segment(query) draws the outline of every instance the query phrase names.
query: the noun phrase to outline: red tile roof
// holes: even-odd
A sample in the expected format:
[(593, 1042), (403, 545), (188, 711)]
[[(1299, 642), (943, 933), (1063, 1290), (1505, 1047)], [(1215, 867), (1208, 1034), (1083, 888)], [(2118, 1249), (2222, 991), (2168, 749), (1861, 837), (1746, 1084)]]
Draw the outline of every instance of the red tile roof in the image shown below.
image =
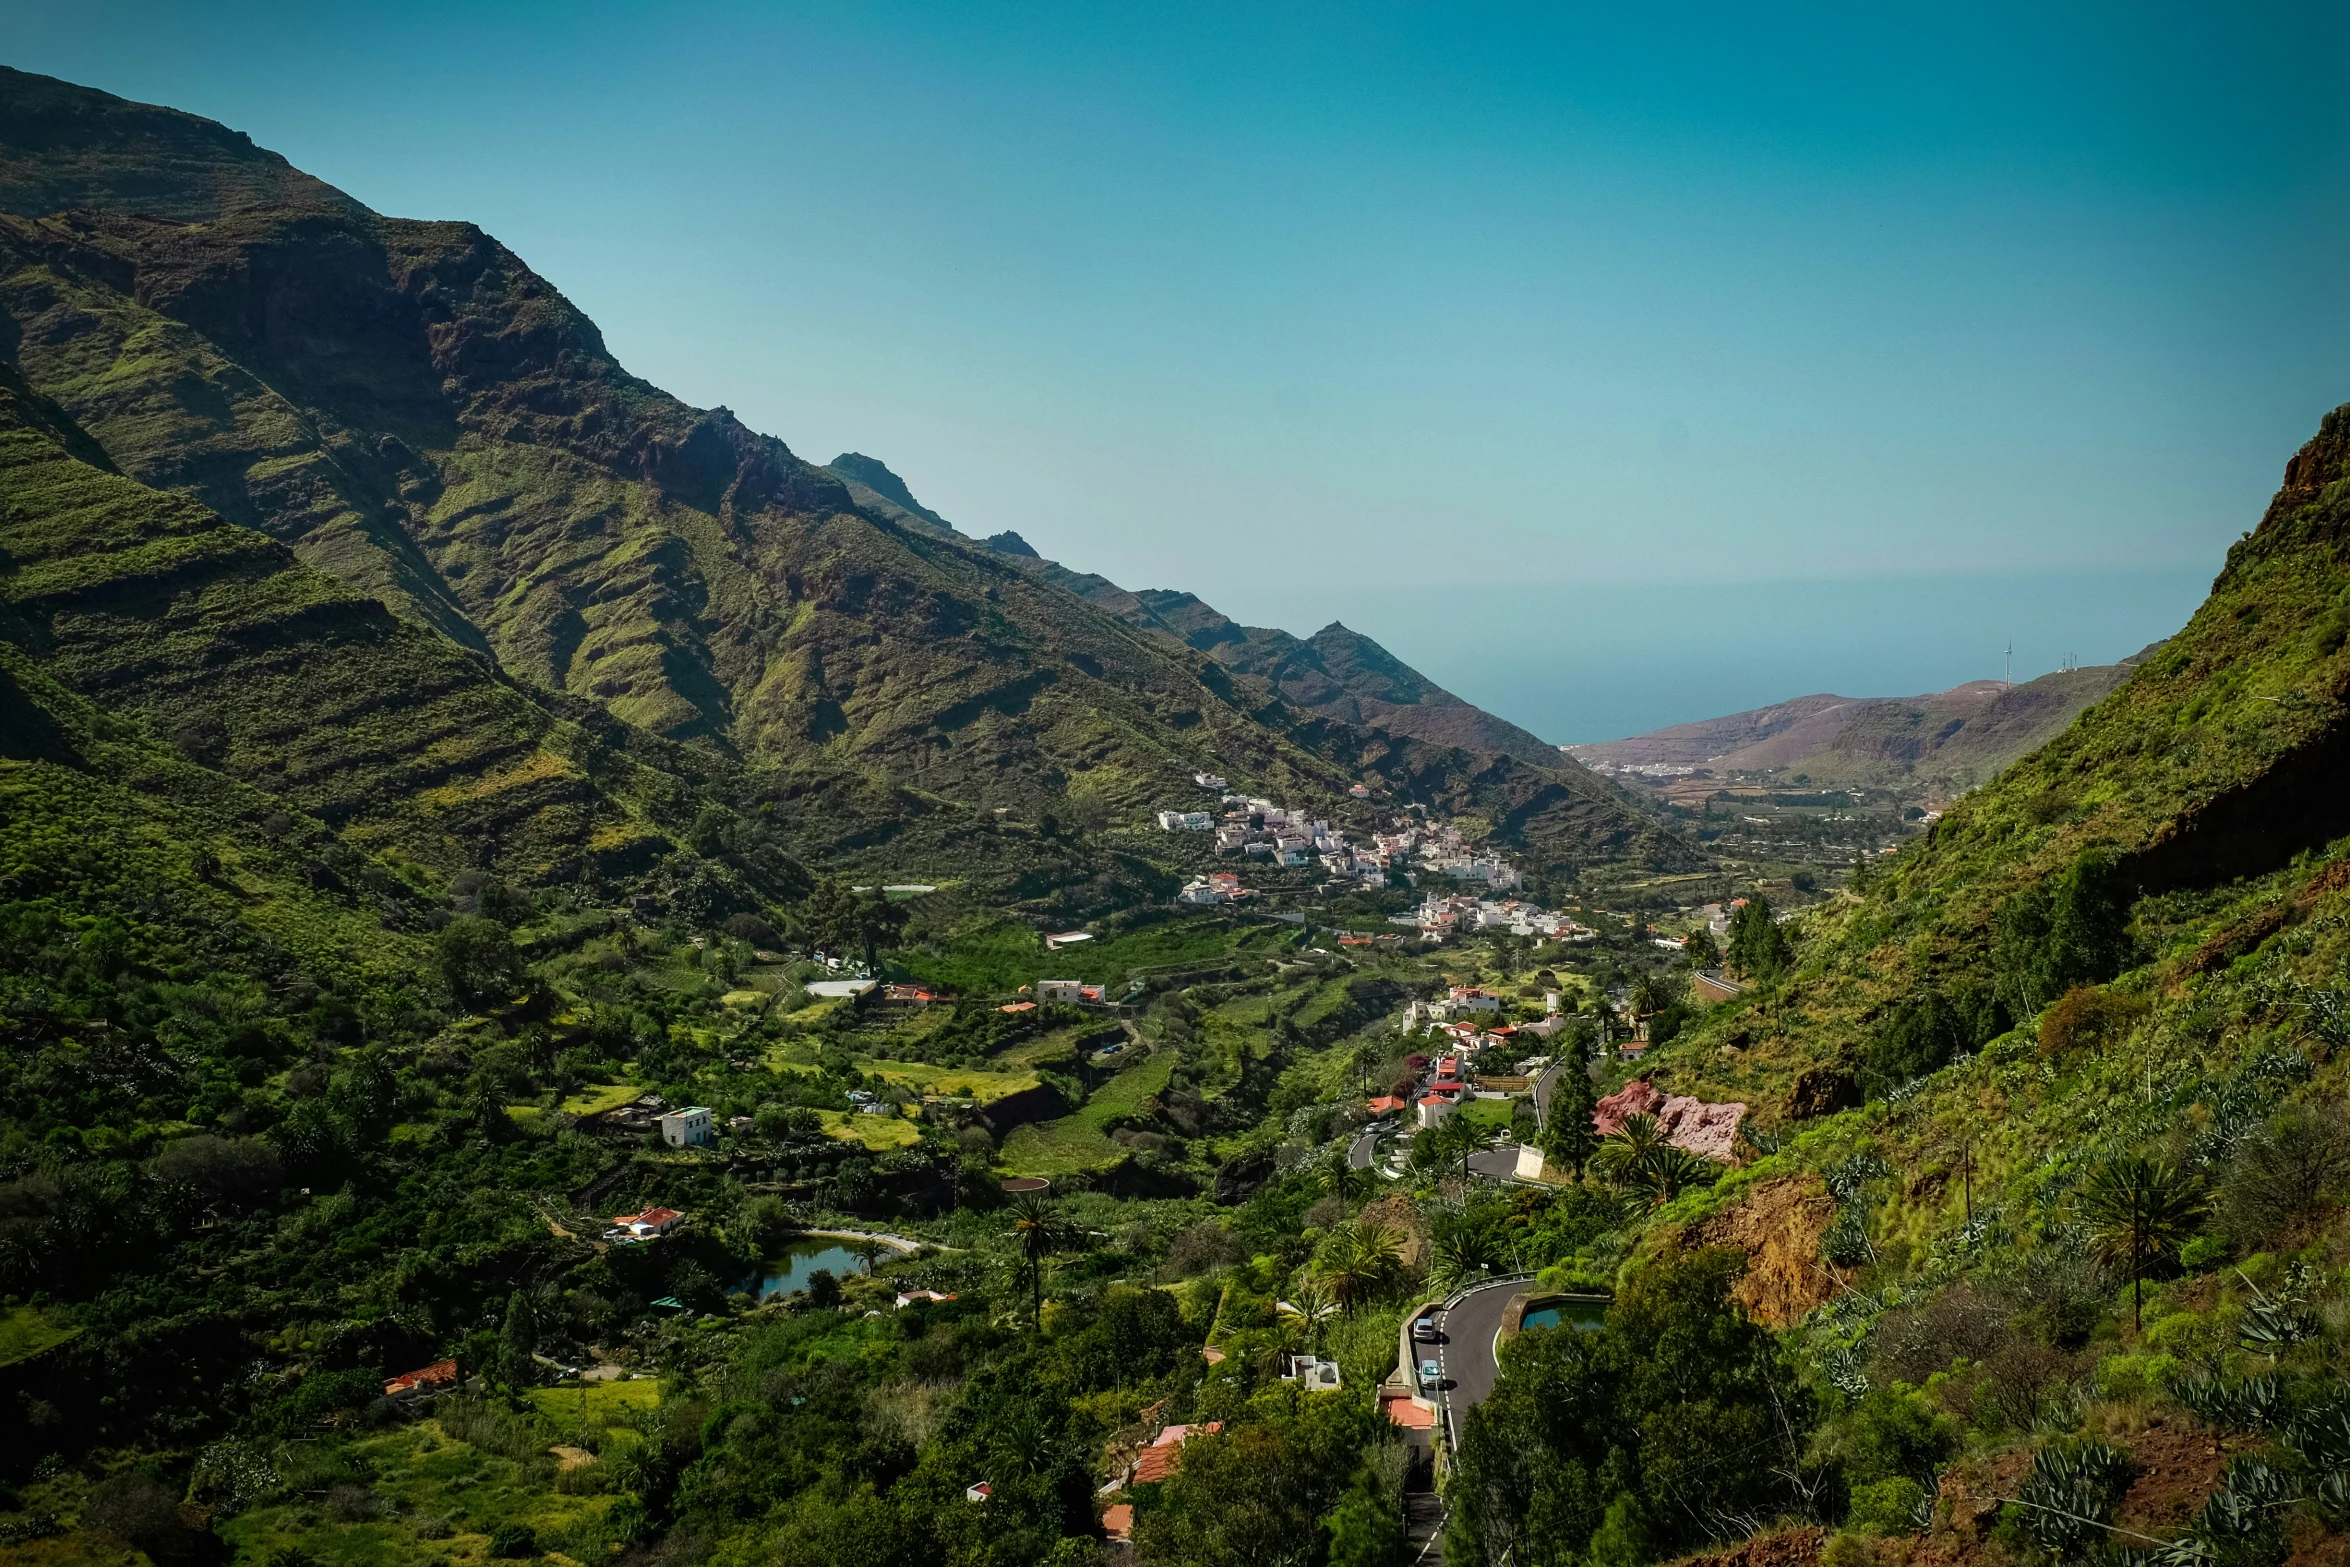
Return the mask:
[(1180, 1468), (1180, 1447), (1196, 1433), (1216, 1433), (1222, 1429), (1222, 1421), (1196, 1425), (1171, 1425), (1163, 1429), (1153, 1443), (1138, 1459), (1133, 1476), (1135, 1483), (1146, 1483), (1165, 1480)]
[(457, 1367), (454, 1359), (446, 1359), (423, 1368), (387, 1380), (383, 1389), (387, 1397), (413, 1391), (426, 1391), (454, 1385), (457, 1380)]

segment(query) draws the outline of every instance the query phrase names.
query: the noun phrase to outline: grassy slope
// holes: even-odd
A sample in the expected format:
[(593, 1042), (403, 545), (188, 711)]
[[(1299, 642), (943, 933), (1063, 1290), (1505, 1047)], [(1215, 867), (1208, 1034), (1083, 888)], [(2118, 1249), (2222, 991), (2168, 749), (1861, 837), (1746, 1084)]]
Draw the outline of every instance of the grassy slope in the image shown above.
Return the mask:
[[(1688, 1214), (1718, 1206), (1776, 1172), (1813, 1167), (1872, 1142), (1899, 1156), (1898, 1173), (1924, 1201), (1897, 1220), (1923, 1236), (1949, 1226), (1963, 1199), (1952, 1173), (1962, 1145), (1976, 1145), (1979, 1199), (2011, 1183), (2023, 1199), (2094, 1151), (2160, 1133), (2263, 1049), (2308, 1049), (2291, 987), (2330, 982), (2345, 959), (2339, 838), (2350, 826), (2334, 787), (2350, 688), (2350, 599), (2343, 541), (2350, 536), (2350, 409), (2336, 411), (2294, 461), (2260, 528), (2235, 545), (2209, 599), (2157, 657), (2055, 739), (1959, 805), (1864, 898), (1848, 896), (1805, 919), (1799, 968), (1775, 1001), (1728, 1006), (1651, 1059), (1650, 1074), (1671, 1091), (1752, 1103), (1758, 1124), (1801, 1134), (1785, 1152), (1683, 1206)], [(1902, 1101), (1805, 1121), (1789, 1096), (1806, 1071), (1846, 1072), (1895, 1004), (1923, 989), (1987, 980), (1994, 915), (2005, 898), (2053, 875), (2090, 847), (2110, 852), (2142, 893), (2133, 925), (2143, 962), (2111, 986), (2153, 1007), (2133, 1029), (2085, 1055), (2044, 1062), (2025, 1031), (1930, 1077)]]

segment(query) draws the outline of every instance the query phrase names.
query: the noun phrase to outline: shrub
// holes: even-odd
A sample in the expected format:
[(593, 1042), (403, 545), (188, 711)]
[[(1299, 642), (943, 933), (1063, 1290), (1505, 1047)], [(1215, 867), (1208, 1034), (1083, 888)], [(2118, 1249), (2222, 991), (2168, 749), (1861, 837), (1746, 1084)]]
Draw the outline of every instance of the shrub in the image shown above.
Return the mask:
[(529, 1525), (509, 1522), (496, 1526), (489, 1536), (489, 1552), (494, 1557), (511, 1559), (532, 1557), (537, 1554), (535, 1532)]
[(2145, 1000), (2086, 985), (2073, 987), (2045, 1011), (2041, 1017), (2039, 1052), (2043, 1058), (2059, 1057), (2078, 1047), (2094, 1049), (2118, 1043), (2151, 1008)]
[(2062, 874), (2038, 882), (2008, 898), (1996, 916), (1992, 958), (2000, 997), (2015, 1018), (2029, 1018), (2074, 986), (2104, 982), (2127, 967), (2136, 950), (2127, 929), (2128, 893), (2113, 859), (2099, 850), (2083, 852)]
[(1853, 1489), (1847, 1527), (1863, 1533), (1881, 1535), (1912, 1532), (1917, 1527), (1917, 1514), (1926, 1494), (1921, 1482), (1908, 1477), (1896, 1475)]
[(1915, 1392), (1901, 1385), (1869, 1391), (1849, 1417), (1844, 1436), (1842, 1460), (1846, 1474), (1857, 1490), (1892, 1479), (1933, 1473), (1955, 1448), (1957, 1438), (1947, 1418), (1930, 1409)]

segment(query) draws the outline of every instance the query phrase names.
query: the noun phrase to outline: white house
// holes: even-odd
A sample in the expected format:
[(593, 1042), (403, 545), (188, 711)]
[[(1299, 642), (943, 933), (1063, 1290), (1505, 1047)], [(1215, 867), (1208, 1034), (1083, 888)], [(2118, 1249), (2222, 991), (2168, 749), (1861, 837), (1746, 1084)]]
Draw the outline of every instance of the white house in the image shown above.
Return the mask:
[(1158, 826), (1165, 831), (1175, 831), (1183, 828), (1185, 813), (1172, 810), (1160, 810), (1156, 815)]
[(1228, 788), (1228, 781), (1224, 776), (1206, 772), (1194, 774), (1194, 781), (1200, 788), (1217, 791), (1222, 791)]
[(1289, 1369), (1281, 1374), (1280, 1380), (1298, 1383), (1307, 1392), (1336, 1392), (1341, 1388), (1340, 1369), (1337, 1362), (1323, 1360), (1310, 1355), (1293, 1355), (1288, 1357)]
[(1055, 1002), (1068, 1005), (1077, 1005), (1083, 1001), (1085, 988), (1083, 982), (1072, 979), (1040, 979), (1035, 986), (1035, 995), (1038, 1003)]
[(1200, 811), (1182, 813), (1181, 825), (1184, 830), (1193, 831), (1209, 831), (1215, 826), (1214, 821), (1209, 813)]
[(700, 1146), (709, 1143), (712, 1135), (712, 1111), (707, 1107), (691, 1107), (664, 1114), (656, 1119), (666, 1144), (675, 1147)]

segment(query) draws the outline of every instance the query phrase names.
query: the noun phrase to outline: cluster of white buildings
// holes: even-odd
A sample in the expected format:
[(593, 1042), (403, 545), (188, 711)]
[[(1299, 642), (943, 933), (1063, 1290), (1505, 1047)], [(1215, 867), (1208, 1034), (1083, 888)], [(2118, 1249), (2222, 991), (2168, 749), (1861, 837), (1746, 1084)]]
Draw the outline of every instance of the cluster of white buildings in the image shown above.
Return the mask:
[[(1508, 892), (1523, 885), (1519, 870), (1489, 852), (1478, 852), (1454, 826), (1403, 820), (1359, 843), (1328, 822), (1265, 798), (1223, 791), (1220, 815), (1198, 810), (1160, 810), (1154, 814), (1163, 831), (1213, 831), (1215, 853), (1265, 859), (1286, 869), (1319, 866), (1329, 875), (1371, 888), (1386, 887), (1391, 870), (1412, 867), (1437, 872), (1457, 880), (1482, 883), (1488, 892)], [(1184, 890), (1183, 902), (1226, 901), (1211, 895), (1210, 878), (1202, 878)], [(1200, 787), (1222, 791), (1227, 783), (1219, 774), (1194, 774)], [(1368, 787), (1357, 785), (1351, 793), (1367, 799)], [(1543, 912), (1526, 905), (1528, 914), (1547, 919)], [(1555, 934), (1548, 927), (1536, 933)]]
[(1394, 923), (1416, 926), (1426, 938), (1440, 941), (1452, 935), (1491, 930), (1505, 931), (1513, 935), (1579, 943), (1595, 940), (1598, 933), (1567, 915), (1516, 899), (1498, 901), (1466, 895), (1431, 893), (1413, 914), (1395, 916)]

